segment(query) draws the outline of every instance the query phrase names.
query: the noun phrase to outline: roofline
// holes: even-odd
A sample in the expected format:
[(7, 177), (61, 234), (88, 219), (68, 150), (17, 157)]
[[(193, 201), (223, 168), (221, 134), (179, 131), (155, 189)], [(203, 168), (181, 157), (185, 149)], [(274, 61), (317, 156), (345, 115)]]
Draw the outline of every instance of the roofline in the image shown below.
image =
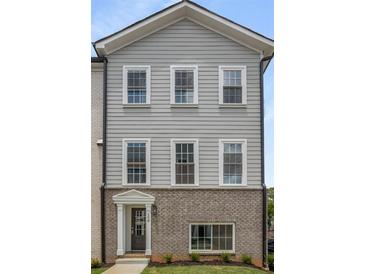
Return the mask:
[(105, 59), (104, 57), (91, 57), (91, 62), (94, 63), (103, 63)]
[(95, 44), (107, 39), (128, 29), (140, 23), (168, 10), (169, 9), (174, 7), (184, 2), (188, 3), (199, 8), (204, 10), (212, 14), (229, 22), (233, 24), (251, 32), (259, 36), (272, 42), (274, 42), (274, 40), (259, 33), (249, 28), (239, 24), (231, 20), (212, 11), (196, 3), (189, 0), (183, 0), (181, 1), (176, 3), (165, 8), (146, 17), (118, 31), (111, 34), (100, 39), (95, 41), (92, 43), (96, 52)]

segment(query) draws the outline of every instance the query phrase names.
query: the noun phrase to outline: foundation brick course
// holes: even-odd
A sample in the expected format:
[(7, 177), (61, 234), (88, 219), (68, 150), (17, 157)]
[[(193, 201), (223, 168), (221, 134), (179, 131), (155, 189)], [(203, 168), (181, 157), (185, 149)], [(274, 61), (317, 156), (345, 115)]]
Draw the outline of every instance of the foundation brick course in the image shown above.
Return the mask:
[[(137, 189), (154, 196), (157, 209), (156, 214), (152, 214), (152, 261), (161, 261), (162, 255), (166, 253), (172, 253), (175, 260), (184, 260), (189, 259), (188, 255), (189, 249), (189, 223), (230, 222), (235, 223), (235, 250), (238, 261), (240, 254), (247, 254), (252, 256), (253, 260), (256, 265), (261, 265), (262, 261), (262, 190), (246, 189), (236, 189), (232, 190), (222, 189), (214, 189), (210, 190), (204, 189)], [(117, 257), (116, 253), (117, 249), (117, 209), (112, 200), (112, 196), (129, 190), (131, 189), (106, 189), (105, 209), (106, 219), (106, 259), (107, 263), (113, 263)], [(203, 256), (210, 260), (215, 256)]]

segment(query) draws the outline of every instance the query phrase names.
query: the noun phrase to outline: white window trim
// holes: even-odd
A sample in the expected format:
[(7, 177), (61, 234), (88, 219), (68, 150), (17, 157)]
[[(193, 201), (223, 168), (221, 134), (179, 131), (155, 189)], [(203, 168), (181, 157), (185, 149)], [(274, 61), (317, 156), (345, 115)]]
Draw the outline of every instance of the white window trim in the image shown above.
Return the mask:
[[(141, 106), (148, 105), (150, 104), (151, 96), (151, 66), (147, 65), (135, 66), (124, 65), (126, 66), (123, 66), (123, 88), (122, 86), (123, 92), (123, 105), (132, 106)], [(127, 74), (129, 70), (145, 70), (146, 72), (146, 103), (128, 103), (128, 78)]]
[[(228, 223), (190, 223), (189, 226), (189, 254), (193, 253), (212, 254), (229, 253), (235, 253), (235, 223), (231, 223), (227, 222)], [(192, 250), (191, 247), (191, 229), (192, 225), (232, 225), (232, 250)], [(213, 246), (212, 244), (211, 242), (211, 246)]]
[[(172, 186), (181, 187), (187, 187), (198, 186), (199, 184), (199, 140), (197, 139), (171, 139), (171, 184)], [(180, 143), (193, 144), (194, 152), (194, 184), (176, 184), (175, 170), (176, 158), (176, 148), (175, 143)]]
[[(173, 105), (198, 105), (198, 66), (196, 65), (171, 65), (170, 68), (170, 104)], [(176, 103), (175, 100), (175, 70), (180, 70), (178, 69), (185, 70), (193, 70), (194, 80), (194, 92), (193, 103)]]
[[(144, 186), (149, 185), (151, 184), (150, 179), (150, 147), (151, 139), (149, 138), (127, 138), (122, 140), (122, 147), (123, 151), (122, 156), (123, 171), (122, 175), (122, 185), (127, 186)], [(132, 143), (134, 142), (145, 142), (146, 146), (146, 182), (145, 184), (139, 183), (128, 183), (128, 179), (127, 158), (127, 147), (128, 143)]]
[[(222, 105), (227, 106), (231, 105), (233, 106), (246, 105), (247, 103), (247, 70), (246, 66), (219, 66), (219, 104)], [(224, 70), (241, 70), (241, 75), (242, 95), (242, 102), (240, 103), (224, 103), (223, 98), (224, 75), (224, 74)]]
[[(232, 187), (239, 186), (237, 187), (243, 186), (247, 186), (247, 139), (220, 139), (219, 142), (219, 186), (234, 186)], [(224, 144), (227, 143), (234, 143), (241, 144), (242, 146), (242, 183), (240, 184), (224, 184), (224, 165), (223, 167), (224, 159)]]

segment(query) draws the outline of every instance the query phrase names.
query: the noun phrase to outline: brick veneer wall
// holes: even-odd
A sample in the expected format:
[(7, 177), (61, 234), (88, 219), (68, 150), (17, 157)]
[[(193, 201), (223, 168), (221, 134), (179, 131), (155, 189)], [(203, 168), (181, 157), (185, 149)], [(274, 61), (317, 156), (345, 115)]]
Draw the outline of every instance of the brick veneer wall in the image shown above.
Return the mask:
[(103, 76), (103, 63), (92, 63), (91, 82), (91, 168), (91, 221), (91, 257), (101, 259), (101, 213), (100, 188), (102, 180), (102, 147), (97, 145), (97, 140), (102, 138), (102, 98)]
[[(190, 190), (186, 189), (181, 190), (173, 189), (142, 189), (141, 191), (155, 196), (155, 204), (157, 208), (157, 214), (152, 216), (152, 260), (160, 260), (163, 253), (172, 253), (175, 259), (187, 259), (189, 250), (189, 224), (195, 222), (235, 222), (235, 250), (237, 256), (244, 253), (252, 256), (255, 264), (261, 265), (262, 259), (262, 190), (244, 189), (227, 190), (219, 189), (215, 190), (199, 189)], [(116, 258), (117, 242), (117, 210), (115, 205), (112, 200), (113, 195), (127, 191), (128, 189), (108, 189), (106, 194), (106, 260), (110, 263), (114, 262)]]

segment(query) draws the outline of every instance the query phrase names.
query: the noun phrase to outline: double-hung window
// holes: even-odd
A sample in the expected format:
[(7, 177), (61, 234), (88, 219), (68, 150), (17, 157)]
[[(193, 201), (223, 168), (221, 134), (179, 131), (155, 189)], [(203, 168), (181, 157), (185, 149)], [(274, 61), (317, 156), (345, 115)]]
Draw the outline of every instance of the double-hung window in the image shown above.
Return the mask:
[(124, 139), (123, 142), (123, 151), (124, 149), (123, 158), (124, 163), (123, 168), (123, 185), (150, 185), (150, 139)]
[(170, 67), (171, 95), (171, 105), (191, 105), (198, 104), (198, 66), (174, 66), (176, 65)]
[(246, 66), (219, 66), (219, 103), (223, 105), (242, 105), (246, 104), (247, 91), (246, 80)]
[(227, 223), (217, 224), (211, 223), (213, 224), (190, 224), (190, 245), (189, 252), (215, 253), (224, 252), (234, 252), (234, 244), (235, 240), (234, 235), (234, 223)]
[(172, 139), (171, 142), (171, 160), (172, 158), (171, 167), (171, 177), (172, 185), (181, 186), (198, 185), (199, 179), (199, 161), (198, 140), (186, 139)]
[(150, 104), (150, 66), (123, 66), (123, 104), (128, 105), (146, 105)]
[(220, 140), (219, 145), (220, 154), (219, 159), (219, 182), (220, 186), (241, 186), (247, 184), (247, 139), (226, 139), (224, 140)]

